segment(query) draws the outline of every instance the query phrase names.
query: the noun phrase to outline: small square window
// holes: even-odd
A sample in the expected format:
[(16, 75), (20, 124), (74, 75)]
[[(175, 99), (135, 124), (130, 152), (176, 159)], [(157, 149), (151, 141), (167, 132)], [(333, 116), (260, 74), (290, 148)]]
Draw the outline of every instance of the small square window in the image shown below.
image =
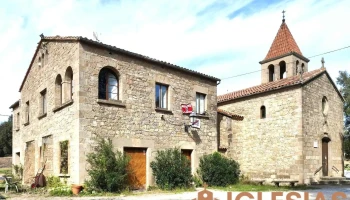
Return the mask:
[(196, 113), (199, 114), (205, 114), (205, 103), (206, 95), (201, 93), (196, 93)]
[(168, 109), (168, 87), (169, 86), (157, 83), (156, 84), (155, 100), (156, 108)]

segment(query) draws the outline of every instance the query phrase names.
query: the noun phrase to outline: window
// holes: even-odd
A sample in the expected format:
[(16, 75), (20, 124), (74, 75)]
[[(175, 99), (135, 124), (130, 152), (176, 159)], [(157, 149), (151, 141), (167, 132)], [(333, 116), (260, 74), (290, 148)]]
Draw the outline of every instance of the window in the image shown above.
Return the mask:
[(260, 111), (260, 118), (262, 119), (266, 118), (266, 110), (265, 106), (261, 106)]
[(44, 53), (42, 53), (41, 60), (41, 67), (44, 67), (45, 61), (45, 57)]
[(68, 145), (69, 143), (67, 139), (66, 141), (64, 141), (60, 142), (60, 173), (63, 174), (67, 174), (68, 172)]
[(274, 81), (275, 77), (274, 72), (274, 65), (270, 65), (268, 66), (269, 74), (269, 82), (270, 82)]
[(71, 100), (72, 100), (73, 92), (73, 72), (71, 67), (68, 67), (66, 71), (65, 75), (64, 90), (65, 102), (67, 102)]
[(26, 102), (25, 113), (26, 111), (25, 116), (25, 124), (28, 124), (30, 119), (30, 108), (29, 101)]
[(160, 108), (167, 109), (168, 107), (167, 103), (168, 99), (168, 86), (166, 85), (164, 85), (157, 83), (156, 84), (155, 100), (156, 108)]
[(20, 128), (20, 114), (18, 111), (17, 115), (17, 119), (16, 117), (17, 122), (16, 125), (16, 129), (19, 130)]
[(55, 107), (58, 107), (62, 105), (63, 98), (62, 97), (62, 80), (61, 75), (57, 75), (55, 82)]
[(46, 89), (44, 90), (40, 93), (41, 95), (41, 103), (40, 107), (41, 111), (41, 115), (48, 113), (47, 112), (47, 102)]
[(326, 97), (323, 97), (322, 100), (322, 112), (324, 116), (327, 116), (329, 107), (328, 105), (328, 101)]
[(98, 80), (99, 86), (98, 97), (99, 99), (114, 100), (119, 100), (119, 96), (118, 91), (119, 93), (118, 82), (118, 78), (116, 74), (111, 70), (107, 68), (104, 68), (100, 71), (99, 76), (99, 82)]
[(199, 114), (204, 114), (205, 112), (205, 99), (206, 95), (201, 93), (196, 93), (196, 113)]
[(280, 68), (280, 79), (286, 78), (286, 62), (285, 61), (281, 61), (279, 64)]

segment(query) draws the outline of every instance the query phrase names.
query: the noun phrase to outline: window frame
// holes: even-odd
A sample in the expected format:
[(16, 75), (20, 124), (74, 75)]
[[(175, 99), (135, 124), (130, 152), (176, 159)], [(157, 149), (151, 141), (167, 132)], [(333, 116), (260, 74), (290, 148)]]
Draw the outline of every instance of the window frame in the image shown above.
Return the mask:
[[(155, 88), (155, 108), (158, 109), (162, 109), (169, 110), (169, 85), (157, 82), (156, 81)], [(161, 97), (162, 92), (162, 88), (166, 87), (164, 88), (166, 88), (166, 97), (165, 108), (161, 106), (163, 103), (163, 101)], [(159, 86), (159, 106), (157, 106), (157, 86)]]
[(26, 104), (25, 111), (25, 120), (24, 124), (27, 125), (29, 124), (30, 120), (30, 102), (28, 101), (24, 104)]
[[(196, 92), (196, 114), (203, 115), (205, 114), (206, 110), (206, 102), (207, 104), (206, 100), (207, 94), (202, 93), (198, 92)], [(200, 110), (201, 106), (200, 99), (201, 101), (200, 97), (202, 96), (204, 97), (203, 100), (203, 112), (199, 112), (202, 110)], [(199, 96), (199, 100), (198, 98)], [(199, 102), (199, 106), (198, 104)]]
[(45, 88), (44, 90), (40, 92), (41, 97), (40, 104), (40, 112), (41, 112), (40, 114), (42, 115), (47, 114), (47, 91)]
[[(100, 70), (98, 80), (98, 99), (100, 99), (110, 101), (119, 101), (120, 99), (120, 80), (118, 74), (119, 73), (116, 73), (111, 69), (105, 67)], [(109, 83), (110, 75), (114, 76), (114, 77), (116, 81), (116, 85), (111, 85), (111, 84)], [(115, 93), (112, 92), (114, 91), (109, 91), (109, 87), (114, 87), (112, 86), (116, 86), (117, 90), (117, 92)], [(111, 94), (115, 94), (116, 94), (116, 97), (117, 98), (110, 98)], [(102, 96), (101, 91), (102, 87), (104, 91), (104, 97), (100, 97)], [(101, 78), (105, 78), (105, 82), (101, 83)], [(104, 75), (100, 74), (102, 73), (106, 73)], [(105, 84), (106, 85), (101, 85), (101, 84)]]

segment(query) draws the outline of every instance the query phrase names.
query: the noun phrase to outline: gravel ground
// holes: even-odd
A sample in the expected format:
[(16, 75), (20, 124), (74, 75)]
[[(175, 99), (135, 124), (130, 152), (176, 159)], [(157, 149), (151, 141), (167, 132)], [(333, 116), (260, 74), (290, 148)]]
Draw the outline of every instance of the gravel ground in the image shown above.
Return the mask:
[[(27, 199), (31, 200), (50, 199), (58, 200), (59, 199), (66, 200), (70, 199), (77, 200), (103, 200), (149, 200), (191, 200), (197, 198), (197, 192), (187, 192), (183, 193), (175, 194), (168, 193), (148, 194), (142, 195), (128, 196), (122, 197), (124, 196), (106, 197), (43, 197), (35, 195), (24, 194), (16, 195), (12, 194), (10, 199)], [(344, 192), (348, 197), (344, 199), (350, 200), (350, 186), (316, 186), (320, 189), (301, 191), (296, 191), (303, 196), (305, 191), (309, 193), (309, 200), (315, 200), (316, 196), (318, 192), (322, 192), (326, 200), (332, 200), (332, 194), (336, 192)], [(215, 190), (209, 190), (213, 192), (214, 198), (218, 198), (220, 200), (227, 200), (227, 192)], [(271, 200), (271, 192), (262, 192), (262, 200)], [(290, 192), (283, 192), (284, 197), (278, 197), (277, 200), (286, 200), (286, 195)], [(232, 192), (232, 200), (234, 200), (238, 193), (239, 192)], [(257, 192), (251, 192), (255, 199), (257, 200)], [(248, 200), (248, 197), (242, 197), (241, 200)], [(304, 198), (300, 198), (292, 197), (295, 199), (301, 200)], [(0, 198), (4, 194), (0, 192)], [(200, 191), (202, 189), (197, 189)]]

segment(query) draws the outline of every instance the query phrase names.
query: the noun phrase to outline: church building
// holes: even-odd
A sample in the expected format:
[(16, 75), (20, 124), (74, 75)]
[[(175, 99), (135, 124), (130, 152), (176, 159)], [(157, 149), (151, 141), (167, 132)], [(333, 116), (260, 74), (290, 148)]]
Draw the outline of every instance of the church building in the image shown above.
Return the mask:
[(290, 179), (299, 181), (299, 184), (308, 184), (319, 181), (325, 177), (343, 177), (342, 146), (343, 120), (343, 99), (334, 82), (325, 68), (323, 58), (321, 67), (315, 70), (309, 71), (309, 59), (304, 56), (293, 37), (284, 19), (265, 58), (261, 62), (261, 84), (256, 86), (218, 96), (218, 111), (223, 110), (227, 113), (233, 113), (241, 115), (244, 119), (232, 121), (228, 128), (222, 128), (223, 124), (227, 125), (225, 116), (218, 112), (219, 136), (219, 151), (222, 147), (228, 155), (240, 163), (243, 174), (253, 179), (264, 179), (270, 181), (278, 179)]

